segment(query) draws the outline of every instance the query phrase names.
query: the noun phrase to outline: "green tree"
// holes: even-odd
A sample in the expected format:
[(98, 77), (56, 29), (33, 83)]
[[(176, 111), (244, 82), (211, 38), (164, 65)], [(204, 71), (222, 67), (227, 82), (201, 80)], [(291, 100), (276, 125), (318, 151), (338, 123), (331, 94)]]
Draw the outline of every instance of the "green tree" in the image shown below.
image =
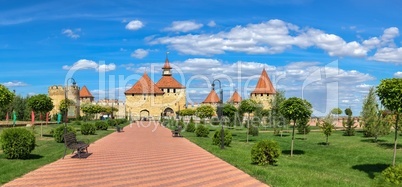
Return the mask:
[(223, 116), (225, 116), (229, 118), (229, 123), (231, 124), (235, 122), (235, 117), (238, 111), (236, 107), (233, 104), (227, 103), (223, 105), (222, 110)]
[[(250, 122), (249, 117), (250, 119), (250, 113), (251, 113), (256, 110), (257, 106), (257, 104), (254, 100), (248, 99), (244, 100), (242, 100), (239, 107), (239, 114), (243, 116), (245, 112), (246, 114), (247, 112), (248, 116), (246, 122), (247, 120), (247, 129), (250, 129)], [(248, 144), (249, 134), (249, 133), (247, 133), (247, 142)]]
[(300, 120), (299, 120), (297, 125), (298, 133), (303, 134), (304, 136), (303, 140), (304, 139), (306, 139), (306, 133), (307, 135), (310, 131), (310, 126), (309, 124), (310, 118), (304, 118)]
[(65, 114), (66, 113), (69, 106), (72, 106), (76, 103), (72, 100), (69, 99), (65, 100), (64, 98), (61, 102), (60, 100), (60, 104), (59, 109), (62, 114)]
[(280, 131), (282, 135), (282, 132), (283, 128), (288, 124), (289, 124), (288, 120), (281, 114), (280, 109), (281, 104), (286, 100), (285, 93), (284, 91), (278, 90), (275, 95), (273, 99), (272, 101), (271, 99), (271, 111), (270, 115), (267, 120), (269, 125), (274, 128), (274, 130), (275, 134)]
[(329, 140), (328, 142), (329, 137), (332, 133), (332, 131), (333, 131), (335, 127), (334, 124), (334, 120), (331, 114), (331, 113), (327, 115), (319, 124), (320, 129), (322, 130), (326, 137), (326, 145), (329, 145)]
[(0, 106), (1, 108), (5, 107), (3, 108), (8, 108), (9, 104), (13, 101), (14, 96), (13, 92), (11, 92), (8, 88), (1, 84), (0, 85)]
[(342, 110), (339, 108), (334, 108), (331, 110), (331, 114), (335, 115), (339, 115), (342, 114)]
[(398, 127), (400, 116), (402, 112), (402, 79), (400, 78), (393, 78), (391, 79), (383, 79), (377, 87), (377, 88), (376, 92), (380, 100), (382, 105), (387, 109), (391, 111), (396, 117), (394, 128), (395, 129), (394, 144), (393, 162), (393, 166), (395, 166), (396, 153), (397, 147)]
[(347, 136), (354, 136), (355, 134), (355, 130), (356, 126), (354, 124), (354, 120), (352, 116), (352, 114), (353, 114), (351, 109), (350, 108), (346, 108), (345, 110), (345, 114), (349, 117), (347, 117), (347, 121), (345, 122), (343, 122), (343, 126), (345, 129), (344, 135)]
[(179, 115), (182, 116), (191, 116), (195, 115), (195, 112), (197, 112), (193, 109), (188, 108), (186, 109), (180, 110)]
[(377, 142), (378, 137), (384, 135), (389, 134), (390, 132), (391, 125), (392, 125), (387, 118), (390, 118), (391, 116), (384, 112), (380, 110), (379, 110), (374, 87), (371, 87), (368, 94), (364, 99), (361, 114), (361, 126), (363, 126), (364, 131), (364, 135), (367, 137), (374, 137), (374, 141)]
[(198, 117), (202, 119), (206, 118), (210, 118), (215, 114), (215, 110), (212, 106), (208, 105), (203, 105), (199, 107), (196, 110), (195, 115)]
[[(29, 98), (27, 102), (28, 106), (34, 111), (43, 115), (52, 110), (54, 107), (52, 100), (50, 97), (44, 94), (37, 94), (39, 95), (35, 95)], [(43, 132), (42, 123), (41, 121), (41, 137), (43, 136)], [(32, 125), (34, 125), (33, 123)]]
[(293, 156), (293, 151), (294, 137), (295, 127), (297, 123), (298, 120), (302, 120), (306, 118), (310, 118), (312, 113), (312, 105), (307, 101), (303, 99), (295, 97), (290, 97), (292, 98), (287, 99), (281, 104), (280, 108), (280, 112), (283, 116), (289, 120), (293, 120), (294, 123), (292, 131), (291, 153), (291, 156)]

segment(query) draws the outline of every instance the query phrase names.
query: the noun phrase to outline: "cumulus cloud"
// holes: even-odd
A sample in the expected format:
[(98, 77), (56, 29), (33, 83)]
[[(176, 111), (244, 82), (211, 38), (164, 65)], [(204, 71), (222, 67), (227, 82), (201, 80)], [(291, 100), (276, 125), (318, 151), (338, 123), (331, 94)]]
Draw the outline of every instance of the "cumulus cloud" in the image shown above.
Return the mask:
[[(346, 57), (368, 58), (372, 60), (382, 61), (401, 62), (399, 51), (394, 42), (394, 38), (399, 36), (399, 29), (395, 27), (385, 28), (381, 36), (373, 37), (360, 41), (347, 41), (340, 36), (335, 34), (327, 33), (319, 29), (307, 27), (302, 28), (296, 25), (276, 19), (272, 19), (262, 23), (235, 26), (228, 31), (223, 31), (215, 33), (201, 34), (184, 34), (173, 36), (156, 37), (158, 36), (148, 37), (146, 41), (152, 45), (159, 44), (163, 44), (183, 54), (212, 56), (218, 54), (223, 54), (229, 52), (235, 52), (251, 54), (278, 54), (295, 47), (304, 49), (309, 48), (317, 48), (322, 50), (331, 56)], [(179, 31), (188, 31), (191, 29), (184, 29), (186, 25), (191, 25), (195, 28), (196, 23), (187, 21), (176, 22), (166, 30)], [(369, 57), (371, 51), (377, 49), (376, 55)], [(215, 23), (211, 21), (208, 25), (212, 27)], [(386, 57), (382, 54), (391, 55), (390, 57)]]
[(140, 20), (133, 20), (129, 22), (125, 27), (127, 30), (137, 30), (141, 29), (144, 25)]
[(399, 72), (394, 73), (394, 77), (398, 78), (402, 78), (402, 72), (401, 71), (397, 71)]
[(6, 82), (2, 83), (4, 86), (9, 87), (20, 87), (27, 86), (27, 84), (23, 82), (19, 81), (9, 81), (11, 82)]
[(166, 31), (183, 32), (188, 32), (194, 30), (196, 30), (202, 27), (204, 25), (202, 24), (197, 23), (194, 21), (174, 21), (171, 25), (171, 26), (164, 29)]
[(373, 60), (383, 62), (391, 62), (399, 64), (402, 64), (402, 47), (396, 48), (389, 47), (385, 47), (377, 50), (375, 54), (371, 57), (369, 57), (369, 60)]
[(216, 25), (215, 21), (210, 21), (207, 25), (210, 27), (215, 27)]
[(136, 49), (132, 54), (131, 52), (131, 57), (138, 58), (136, 59), (141, 59), (145, 57), (149, 54), (149, 50), (141, 49)]
[(221, 54), (227, 52), (242, 52), (250, 54), (276, 54), (281, 53), (294, 46), (302, 48), (315, 47), (322, 49), (332, 56), (344, 56), (363, 57), (367, 55), (368, 49), (361, 44), (355, 41), (347, 42), (337, 35), (332, 34), (328, 34), (320, 30), (312, 28), (307, 28), (301, 29), (297, 26), (280, 20), (275, 19), (257, 24), (249, 24), (245, 26), (237, 26), (226, 32), (221, 32), (213, 34), (191, 34), (168, 37), (150, 38), (150, 44), (165, 44), (185, 54), (196, 55), (210, 55)]
[(73, 30), (71, 29), (63, 29), (61, 33), (66, 36), (70, 38), (75, 39), (79, 38), (80, 36), (81, 35), (77, 34), (81, 32), (81, 30), (82, 29), (78, 28)]
[(71, 66), (65, 65), (62, 68), (65, 70), (81, 70), (90, 69), (94, 69), (99, 72), (103, 72), (112, 71), (116, 69), (116, 65), (113, 63), (109, 64), (99, 63), (99, 64), (91, 60), (84, 59), (80, 59)]

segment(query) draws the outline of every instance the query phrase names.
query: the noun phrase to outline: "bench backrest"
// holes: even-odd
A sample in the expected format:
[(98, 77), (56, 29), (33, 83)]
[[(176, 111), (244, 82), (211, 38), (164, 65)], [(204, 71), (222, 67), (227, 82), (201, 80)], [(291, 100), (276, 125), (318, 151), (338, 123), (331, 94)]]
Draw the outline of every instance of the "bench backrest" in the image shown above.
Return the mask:
[(70, 132), (69, 132), (65, 134), (64, 137), (64, 141), (67, 146), (68, 146), (74, 143), (77, 143), (76, 135), (74, 133)]

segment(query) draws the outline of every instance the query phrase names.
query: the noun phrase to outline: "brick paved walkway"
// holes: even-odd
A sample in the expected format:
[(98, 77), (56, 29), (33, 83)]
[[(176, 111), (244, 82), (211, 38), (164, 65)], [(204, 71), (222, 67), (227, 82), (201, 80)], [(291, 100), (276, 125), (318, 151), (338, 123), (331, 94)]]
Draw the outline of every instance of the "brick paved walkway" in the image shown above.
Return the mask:
[[(90, 145), (89, 150), (92, 155), (85, 159), (81, 159), (71, 158), (72, 155), (66, 155), (66, 159), (61, 159), (29, 173), (4, 185), (5, 186), (93, 186), (253, 186), (266, 186), (266, 185), (216, 157), (192, 143), (184, 138), (173, 138), (169, 129), (158, 126), (154, 132), (155, 124), (145, 123), (142, 125), (135, 124), (123, 128), (125, 132), (119, 133), (113, 133), (97, 141)], [(148, 124), (148, 128), (143, 126)]]

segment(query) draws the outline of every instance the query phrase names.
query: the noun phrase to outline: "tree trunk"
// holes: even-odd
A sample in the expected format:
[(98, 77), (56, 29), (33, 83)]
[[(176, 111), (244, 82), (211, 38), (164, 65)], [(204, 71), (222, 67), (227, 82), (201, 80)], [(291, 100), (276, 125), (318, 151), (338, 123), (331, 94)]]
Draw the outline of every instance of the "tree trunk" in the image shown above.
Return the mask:
[(399, 113), (396, 113), (397, 116), (396, 117), (395, 132), (394, 148), (393, 159), (393, 166), (395, 166), (396, 154), (397, 146), (398, 128), (399, 117)]
[(328, 145), (328, 140), (329, 136), (327, 134), (326, 136), (326, 145)]
[(250, 113), (248, 113), (247, 124), (247, 132), (246, 130), (247, 135), (246, 138), (247, 136), (246, 140), (247, 138), (247, 142), (248, 144), (249, 135), (249, 131), (248, 133), (249, 129), (249, 117)]
[(294, 120), (294, 123), (292, 132), (292, 136), (291, 149), (291, 158), (293, 155), (293, 151), (294, 137), (295, 128), (296, 120)]

